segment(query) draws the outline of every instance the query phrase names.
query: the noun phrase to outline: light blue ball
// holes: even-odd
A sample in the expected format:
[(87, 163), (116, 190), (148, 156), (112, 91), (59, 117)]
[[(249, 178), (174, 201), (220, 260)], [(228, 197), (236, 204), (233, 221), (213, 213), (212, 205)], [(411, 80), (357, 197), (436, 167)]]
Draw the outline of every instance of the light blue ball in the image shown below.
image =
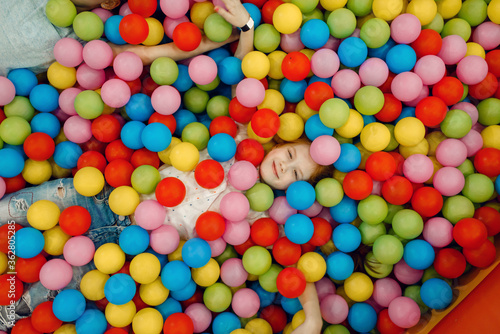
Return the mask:
[(315, 82), (323, 82), (329, 85), (331, 85), (331, 83), (332, 77), (325, 78), (321, 78), (315, 75), (314, 75), (309, 79), (308, 84), (310, 85)]
[(144, 252), (148, 248), (150, 239), (147, 231), (143, 228), (136, 225), (132, 225), (127, 227), (120, 233), (119, 238), (119, 245), (125, 254), (132, 255), (137, 255)]
[(351, 67), (351, 68), (359, 66), (365, 61), (368, 54), (368, 49), (365, 43), (361, 38), (355, 37), (348, 37), (341, 42), (338, 49), (338, 55), (341, 63), (347, 67)]
[(60, 131), (61, 127), (60, 123), (56, 116), (50, 113), (39, 113), (33, 117), (30, 123), (31, 129), (32, 129), (32, 133), (37, 132), (42, 132), (48, 134), (52, 139), (56, 138)]
[(154, 122), (155, 123), (148, 124), (143, 130), (141, 134), (141, 139), (144, 147), (153, 152), (159, 152), (165, 150), (170, 144), (172, 139), (172, 135), (168, 127), (162, 123)]
[(397, 119), (393, 121), (393, 124), (397, 124), (398, 121), (402, 119), (408, 117), (415, 117), (415, 108), (413, 107), (403, 107), (401, 112)]
[(21, 258), (26, 258), (24, 259), (32, 258), (36, 256), (42, 252), (45, 244), (45, 240), (43, 235), (41, 231), (31, 227), (26, 227), (19, 230), (15, 233), (15, 255)]
[(423, 283), (420, 290), (420, 295), (422, 300), (425, 305), (433, 309), (439, 310), (443, 309), (447, 307), (451, 304), (453, 297), (452, 289), (445, 281), (439, 278), (431, 278)]
[(495, 191), (498, 193), (500, 193), (500, 177), (497, 176), (495, 180), (494, 187), (495, 185)]
[(41, 112), (51, 112), (57, 109), (59, 105), (59, 94), (56, 88), (50, 85), (46, 84), (41, 84), (32, 88), (29, 97), (30, 102), (35, 109)]
[(85, 298), (82, 293), (77, 290), (73, 289), (67, 289), (58, 293), (56, 297), (54, 298), (52, 308), (55, 317), (64, 322), (71, 322), (77, 320), (85, 311), (86, 306), (86, 302)]
[(156, 309), (160, 312), (164, 320), (165, 321), (171, 314), (178, 313), (182, 312), (182, 307), (179, 301), (176, 300), (171, 297), (169, 297), (163, 303), (159, 305), (154, 307)]
[(193, 296), (196, 291), (197, 286), (195, 282), (191, 279), (190, 279), (187, 284), (183, 289), (170, 292), (171, 297), (177, 300), (178, 301), (183, 301), (187, 300)]
[(70, 169), (76, 167), (79, 157), (84, 153), (78, 144), (69, 141), (65, 141), (60, 143), (55, 146), (55, 150), (53, 155), (54, 161), (57, 165), (63, 168)]
[(328, 40), (330, 35), (330, 31), (327, 23), (322, 20), (318, 19), (312, 19), (304, 23), (300, 31), (300, 37), (301, 41), (307, 48), (312, 49), (317, 49), (322, 47), (326, 44)]
[(220, 47), (221, 48), (214, 49), (207, 53), (207, 55), (215, 61), (217, 65), (223, 60), (231, 55), (231, 54), (227, 49)]
[(194, 84), (189, 75), (187, 66), (182, 64), (178, 64), (178, 69), (179, 73), (177, 78), (175, 82), (171, 85), (173, 86), (180, 92), (185, 92), (191, 88)]
[(250, 286), (250, 288), (256, 292), (259, 297), (260, 303), (260, 307), (263, 308), (268, 306), (272, 304), (275, 299), (276, 295), (276, 293), (267, 291), (262, 287), (258, 281), (254, 281)]
[(335, 206), (330, 207), (330, 213), (332, 217), (336, 222), (341, 223), (350, 223), (355, 220), (358, 214), (357, 211), (357, 205), (356, 201), (352, 199), (345, 195), (344, 195), (340, 203)]
[(303, 309), (299, 299), (297, 298), (292, 298), (282, 297), (281, 300), (281, 305), (284, 311), (289, 314), (293, 315), (299, 311)]
[(335, 251), (328, 256), (326, 260), (327, 268), (327, 273), (330, 278), (336, 280), (344, 280), (348, 278), (353, 273), (354, 269), (354, 262), (351, 256), (340, 251)]
[(240, 320), (234, 313), (230, 312), (224, 312), (217, 315), (212, 322), (212, 326), (213, 334), (229, 334), (236, 329), (241, 329), (241, 324)]
[(223, 59), (218, 65), (218, 74), (220, 79), (224, 84), (229, 85), (234, 85), (241, 81), (244, 77), (241, 67), (241, 60), (235, 57), (231, 56)]
[(147, 121), (155, 111), (154, 110), (151, 102), (151, 98), (147, 95), (142, 93), (138, 93), (133, 95), (132, 95), (128, 102), (125, 106), (125, 111), (127, 115), (131, 120), (143, 122)]
[(309, 217), (305, 215), (301, 214), (294, 214), (286, 220), (284, 229), (286, 237), (292, 242), (300, 245), (308, 242), (312, 238), (314, 231), (314, 225)]
[(237, 145), (233, 137), (226, 133), (218, 133), (211, 137), (208, 142), (207, 149), (208, 153), (213, 160), (220, 162), (224, 162), (229, 160), (233, 158), (236, 152)]
[(349, 308), (348, 318), (348, 322), (351, 327), (357, 332), (363, 333), (372, 331), (375, 327), (377, 322), (377, 314), (373, 307), (366, 303), (356, 303)]
[(107, 321), (104, 314), (100, 311), (96, 309), (88, 309), (77, 319), (75, 324), (75, 328), (78, 334), (104, 334), (107, 328)]
[(417, 59), (416, 54), (412, 47), (408, 45), (404, 44), (398, 44), (391, 48), (388, 52), (385, 60), (387, 64), (390, 71), (396, 74), (404, 72), (411, 71), (415, 65)]
[(171, 291), (176, 291), (181, 290), (185, 288), (189, 282), (191, 278), (191, 272), (189, 267), (185, 263), (181, 261), (176, 260), (168, 263), (164, 266), (161, 272), (161, 279), (164, 286)]
[(21, 96), (28, 96), (33, 88), (38, 84), (38, 80), (36, 76), (33, 72), (29, 70), (24, 68), (16, 69), (10, 71), (7, 76), (8, 79), (11, 80), (15, 87), (16, 95)]
[(297, 103), (304, 99), (304, 94), (307, 87), (307, 82), (304, 80), (296, 81), (292, 81), (285, 78), (280, 82), (280, 91), (286, 101), (293, 103)]
[(185, 242), (182, 248), (182, 258), (186, 265), (192, 268), (199, 268), (205, 266), (209, 261), (211, 257), (211, 250), (210, 246), (207, 241), (200, 238), (193, 238)]
[(104, 288), (104, 292), (105, 296), (110, 303), (117, 305), (123, 305), (131, 301), (135, 295), (136, 291), (136, 286), (135, 282), (131, 276), (123, 273), (119, 273), (111, 276), (106, 282)]
[(180, 137), (182, 134), (183, 129), (189, 124), (193, 122), (197, 122), (197, 119), (194, 113), (186, 109), (178, 109), (180, 110), (176, 111), (173, 115), (176, 121), (176, 128), (174, 132), (174, 136)]
[(315, 188), (307, 181), (300, 180), (294, 182), (287, 188), (286, 193), (286, 198), (289, 205), (293, 208), (297, 210), (305, 210), (312, 206), (316, 198)]
[(104, 25), (104, 32), (107, 39), (111, 42), (118, 45), (122, 45), (126, 44), (126, 42), (121, 36), (119, 32), (119, 25), (124, 16), (119, 15), (113, 15), (107, 19)]
[(24, 168), (24, 159), (22, 155), (16, 150), (12, 148), (4, 148), (0, 150), (0, 177), (9, 178), (16, 176), (20, 174)]
[(369, 125), (367, 124), (373, 123), (377, 121), (375, 117), (372, 115), (362, 115), (363, 120), (364, 124), (364, 126)]
[(258, 27), (261, 23), (262, 16), (261, 13), (260, 9), (255, 5), (251, 3), (244, 3), (243, 5), (247, 11), (254, 22), (254, 28)]
[(435, 253), (433, 247), (425, 240), (416, 239), (412, 240), (405, 245), (404, 250), (403, 257), (405, 261), (411, 268), (419, 270), (425, 270), (433, 264), (435, 257)]
[(143, 131), (146, 126), (144, 123), (137, 121), (129, 121), (122, 127), (120, 136), (122, 141), (125, 146), (131, 149), (136, 150), (140, 149), (144, 147), (141, 136)]
[(357, 249), (361, 243), (361, 234), (359, 230), (356, 226), (349, 224), (340, 224), (333, 230), (333, 234), (332, 238), (336, 248), (343, 252), (348, 253), (353, 251)]
[(361, 162), (361, 154), (359, 150), (355, 145), (348, 143), (344, 143), (340, 145), (341, 151), (339, 158), (333, 164), (335, 168), (341, 172), (347, 173), (351, 171), (356, 170), (359, 166)]
[(334, 132), (334, 129), (326, 126), (322, 123), (319, 117), (319, 114), (314, 114), (316, 115), (313, 115), (306, 121), (304, 130), (305, 130), (306, 135), (310, 141), (312, 141), (318, 137), (322, 135), (327, 135), (332, 136)]

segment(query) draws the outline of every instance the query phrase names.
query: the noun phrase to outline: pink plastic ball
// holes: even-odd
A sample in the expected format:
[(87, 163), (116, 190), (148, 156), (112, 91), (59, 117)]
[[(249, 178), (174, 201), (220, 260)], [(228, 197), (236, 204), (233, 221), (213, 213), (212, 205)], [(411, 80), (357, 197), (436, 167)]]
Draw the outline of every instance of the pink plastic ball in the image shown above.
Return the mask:
[(446, 67), (443, 61), (440, 57), (433, 55), (426, 55), (419, 59), (416, 63), (413, 70), (417, 75), (421, 78), (424, 85), (433, 85), (440, 81), (444, 76), (446, 72)]
[(138, 205), (135, 210), (134, 215), (136, 221), (139, 226), (147, 230), (154, 230), (162, 226), (165, 220), (167, 213), (166, 208), (157, 201), (155, 200), (145, 200)]
[(461, 165), (465, 161), (467, 157), (467, 148), (463, 142), (458, 139), (451, 138), (447, 138), (438, 144), (436, 151), (436, 158), (439, 163), (444, 166), (449, 167), (457, 167)]
[(228, 286), (233, 287), (238, 287), (245, 283), (248, 277), (248, 272), (244, 268), (241, 259), (237, 258), (230, 258), (223, 262), (221, 269), (221, 274), (220, 272), (222, 282)]
[(204, 304), (200, 303), (193, 303), (187, 307), (183, 312), (190, 317), (193, 323), (194, 327), (194, 333), (199, 333), (203, 332), (210, 326), (212, 319), (212, 313)]
[(386, 307), (391, 303), (391, 301), (398, 297), (402, 296), (402, 291), (401, 287), (397, 281), (391, 278), (383, 278), (375, 281), (373, 291), (373, 297), (375, 301), (381, 306)]
[(417, 283), (422, 277), (424, 272), (425, 271), (411, 268), (402, 258), (394, 267), (394, 273), (397, 280), (402, 283), (407, 285), (411, 285)]
[(131, 95), (131, 90), (129, 85), (124, 81), (120, 79), (110, 79), (103, 84), (101, 90), (101, 97), (104, 103), (109, 106), (113, 108), (120, 108), (126, 105), (130, 99)]
[(6, 189), (6, 185), (5, 181), (1, 176), (0, 179), (0, 199), (5, 195)]
[(110, 46), (105, 42), (101, 40), (92, 40), (85, 45), (83, 49), (83, 59), (87, 65), (94, 69), (103, 69), (109, 66), (113, 60), (113, 52)]
[(236, 221), (232, 221), (226, 220), (225, 222), (226, 224), (224, 233), (222, 237), (225, 242), (229, 244), (234, 246), (236, 245), (240, 245), (247, 241), (250, 236), (250, 225), (247, 220)]
[(150, 245), (154, 251), (160, 254), (169, 254), (176, 250), (179, 244), (180, 240), (179, 234), (176, 228), (172, 226), (168, 225), (163, 225), (158, 228), (152, 231), (150, 235)]
[(481, 45), (485, 50), (490, 50), (494, 49), (500, 45), (500, 26), (490, 21), (482, 23), (474, 29), (472, 36), (472, 41), (477, 43)]
[(298, 213), (298, 211), (290, 206), (287, 201), (285, 196), (279, 196), (274, 199), (272, 206), (268, 210), (270, 218), (271, 218), (279, 224), (285, 224), (287, 219), (291, 216)]
[(406, 13), (398, 16), (391, 22), (390, 28), (391, 32), (391, 36), (394, 41), (399, 44), (409, 44), (416, 40), (420, 34), (421, 30), (421, 24), (419, 19), (413, 14)]
[(58, 107), (52, 112), (57, 118), (60, 122), (65, 122), (68, 118), (72, 117), (71, 116), (65, 113)]
[(151, 96), (151, 101), (152, 105), (156, 112), (163, 115), (171, 115), (179, 109), (181, 102), (181, 97), (179, 91), (175, 87), (167, 85), (163, 85), (156, 88), (153, 92)]
[(140, 77), (142, 73), (143, 69), (143, 65), (142, 61), (140, 57), (134, 53), (127, 51), (121, 53), (116, 56), (113, 62), (113, 69), (116, 75), (121, 79), (128, 81), (132, 81)]
[(359, 76), (361, 81), (364, 85), (368, 85), (378, 87), (385, 83), (387, 79), (389, 74), (389, 70), (387, 65), (382, 59), (378, 58), (369, 58), (363, 62), (359, 69)]
[(166, 16), (174, 19), (179, 18), (185, 15), (189, 9), (189, 0), (160, 0), (160, 7), (162, 11)]
[(412, 72), (403, 72), (396, 75), (391, 84), (391, 90), (393, 95), (399, 100), (403, 102), (411, 101), (417, 98), (420, 94), (422, 90), (423, 85), (422, 80), (418, 75)]
[(479, 115), (478, 113), (478, 109), (472, 103), (468, 102), (459, 102), (451, 107), (450, 110), (458, 109), (466, 112), (471, 117), (472, 125), (473, 126), (477, 123)]
[(442, 248), (448, 246), (453, 240), (453, 224), (446, 219), (441, 217), (433, 217), (428, 220), (424, 225), (422, 237), (434, 247)]
[(91, 139), (92, 135), (91, 127), (92, 123), (90, 120), (81, 117), (76, 115), (67, 119), (64, 123), (63, 129), (64, 133), (68, 140), (75, 143), (80, 144), (84, 143)]
[(211, 241), (207, 241), (210, 246), (211, 250), (211, 255), (212, 257), (216, 257), (222, 254), (224, 251), (227, 245), (227, 244), (223, 239), (222, 237), (219, 238)]
[(419, 95), (414, 99), (410, 101), (405, 102), (406, 107), (407, 106), (414, 107), (424, 98), (429, 96), (429, 87), (425, 85), (423, 85)]
[(62, 111), (68, 115), (73, 116), (73, 115), (77, 115), (77, 113), (74, 107), (74, 101), (76, 97), (82, 90), (73, 86), (62, 91), (59, 96), (59, 106)]
[(236, 96), (239, 102), (244, 106), (250, 108), (257, 107), (261, 103), (262, 103), (265, 97), (265, 88), (263, 84), (258, 80), (254, 78), (245, 78), (237, 84), (236, 91)]
[(467, 47), (466, 43), (462, 37), (458, 35), (450, 35), (442, 38), (442, 46), (437, 56), (443, 60), (446, 65), (452, 65), (456, 64), (463, 58), (464, 58), (467, 52)]
[(94, 243), (91, 239), (86, 236), (74, 236), (67, 241), (64, 246), (63, 251), (64, 258), (70, 265), (75, 266), (82, 266), (88, 264), (93, 258), (95, 251), (95, 247)]
[(434, 175), (433, 180), (433, 184), (434, 188), (440, 192), (444, 196), (455, 196), (461, 192), (465, 184), (465, 177), (461, 171), (454, 167), (441, 167)]
[(53, 50), (54, 56), (57, 62), (64, 66), (69, 67), (75, 67), (81, 64), (83, 60), (83, 47), (81, 43), (75, 39), (67, 37), (65, 37), (56, 42)]
[(300, 35), (300, 27), (298, 30), (293, 33), (289, 34), (282, 34), (281, 37), (280, 46), (283, 51), (287, 53), (299, 51), (303, 49), (305, 47), (301, 40)]
[(317, 76), (321, 78), (330, 78), (339, 70), (340, 62), (339, 58), (336, 52), (330, 49), (326, 48), (322, 48), (314, 53), (311, 59), (311, 69), (313, 73)]
[(189, 64), (188, 68), (188, 72), (190, 77), (194, 83), (201, 85), (206, 85), (212, 82), (216, 78), (217, 74), (217, 65), (215, 61), (211, 57), (204, 55), (199, 55), (192, 59)]
[(485, 59), (479, 56), (475, 55), (470, 55), (460, 60), (457, 66), (456, 71), (458, 79), (464, 83), (468, 85), (474, 85), (479, 83), (485, 79), (488, 72), (488, 65)]
[(467, 149), (467, 157), (471, 157), (475, 155), (483, 146), (483, 139), (481, 135), (478, 131), (474, 130), (471, 129), (465, 136), (459, 139), (462, 143), (464, 143)]
[(259, 176), (257, 170), (254, 165), (250, 162), (245, 160), (241, 160), (234, 163), (229, 170), (228, 175), (228, 181), (234, 188), (238, 190), (243, 191), (250, 189), (256, 183)]
[(119, 11), (119, 15), (124, 16), (131, 14), (132, 14), (132, 12), (129, 7), (128, 2), (124, 2), (120, 7)]
[(50, 290), (57, 290), (62, 289), (70, 283), (73, 276), (73, 272), (72, 267), (69, 263), (64, 260), (60, 259), (52, 259), (45, 263), (42, 267), (39, 274), (40, 279), (40, 283), (46, 288)]
[(6, 77), (2, 76), (0, 76), (0, 106), (6, 105), (10, 103), (14, 98), (16, 94), (15, 87), (13, 83)]
[(388, 311), (389, 317), (394, 324), (400, 327), (405, 328), (409, 328), (415, 326), (419, 322), (421, 314), (420, 309), (417, 303), (412, 299), (408, 297), (401, 296), (396, 298), (392, 301), (388, 307)]
[(330, 49), (336, 52), (338, 51), (338, 48), (341, 42), (341, 39), (336, 38), (330, 35), (328, 39), (326, 44), (322, 47), (325, 49)]
[(361, 86), (361, 81), (358, 75), (355, 71), (348, 69), (344, 69), (337, 72), (333, 77), (331, 83), (332, 88), (336, 97), (345, 99), (352, 98)]
[(384, 185), (384, 181), (381, 181), (373, 180), (373, 187), (371, 193), (371, 194), (379, 196), (383, 196), (381, 194), (383, 183)]
[(335, 294), (330, 294), (325, 296), (320, 303), (320, 309), (323, 319), (327, 322), (331, 324), (339, 324), (346, 320), (349, 312), (349, 307), (347, 303), (343, 297), (339, 295)]
[(333, 282), (327, 277), (323, 277), (322, 279), (316, 282), (315, 283), (316, 290), (318, 295), (319, 302), (321, 303), (322, 300), (327, 296), (331, 294), (335, 294), (336, 292), (336, 288)]
[(322, 211), (323, 207), (319, 202), (315, 201), (314, 201), (313, 205), (312, 205), (308, 208), (304, 210), (299, 210), (298, 213), (306, 215), (306, 216), (311, 218), (315, 217)]
[(179, 24), (185, 22), (189, 22), (189, 18), (186, 16), (182, 16), (182, 17), (175, 19), (167, 17), (164, 19), (163, 24), (164, 30), (166, 35), (171, 39), (173, 39), (173, 32), (177, 26)]
[(339, 158), (340, 154), (340, 145), (337, 139), (332, 136), (326, 135), (322, 135), (313, 140), (313, 142), (311, 143), (309, 152), (311, 157), (317, 164), (325, 166), (333, 164)]
[(78, 67), (76, 75), (78, 84), (83, 88), (87, 90), (94, 90), (101, 87), (104, 83), (106, 78), (104, 70), (99, 70), (93, 69), (84, 63)]
[(233, 310), (236, 315), (243, 318), (249, 318), (255, 315), (258, 311), (260, 307), (260, 301), (259, 297), (255, 291), (251, 289), (247, 288), (242, 288), (234, 293), (233, 298), (231, 304)]
[(100, 17), (104, 24), (105, 22), (106, 24), (107, 19), (114, 15), (113, 14), (111, 11), (101, 8), (96, 8), (91, 11)]
[(434, 172), (434, 166), (432, 160), (428, 156), (421, 154), (413, 154), (406, 159), (403, 164), (403, 172), (405, 177), (409, 180), (414, 183), (422, 183), (430, 179)]

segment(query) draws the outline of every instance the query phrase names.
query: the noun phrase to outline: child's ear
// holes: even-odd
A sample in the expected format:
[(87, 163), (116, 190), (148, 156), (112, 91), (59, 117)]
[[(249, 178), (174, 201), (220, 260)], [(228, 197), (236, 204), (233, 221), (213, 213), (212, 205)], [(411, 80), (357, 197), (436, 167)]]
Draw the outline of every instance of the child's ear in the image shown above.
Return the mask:
[(120, 0), (106, 0), (100, 4), (103, 9), (111, 10), (119, 6), (120, 4)]

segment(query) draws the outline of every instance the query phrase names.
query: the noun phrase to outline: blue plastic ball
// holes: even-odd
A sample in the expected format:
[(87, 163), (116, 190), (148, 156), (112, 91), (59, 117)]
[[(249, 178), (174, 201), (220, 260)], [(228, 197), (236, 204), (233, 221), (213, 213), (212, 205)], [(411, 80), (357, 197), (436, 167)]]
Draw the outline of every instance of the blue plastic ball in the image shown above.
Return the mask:
[(267, 291), (260, 285), (258, 281), (256, 281), (251, 284), (250, 288), (256, 292), (259, 297), (260, 303), (260, 307), (263, 308), (268, 306), (272, 304), (275, 299), (276, 295), (276, 293)]
[(303, 214), (294, 214), (286, 220), (284, 229), (286, 237), (292, 242), (300, 245), (308, 242), (312, 238), (314, 231), (314, 225), (309, 217)]
[(119, 235), (119, 245), (123, 251), (125, 253), (129, 255), (137, 255), (143, 252), (148, 248), (149, 244), (149, 235), (147, 231), (141, 227), (136, 225), (130, 225), (125, 228)]
[(314, 75), (309, 79), (308, 84), (310, 85), (315, 82), (323, 82), (329, 85), (331, 84), (331, 81), (332, 77), (325, 78), (321, 78), (315, 75)]
[(379, 58), (385, 61), (387, 53), (392, 47), (396, 45), (396, 42), (392, 39), (390, 38), (384, 45), (378, 48), (369, 48), (368, 51), (368, 56), (371, 57)]
[(178, 301), (171, 297), (170, 297), (161, 304), (154, 307), (156, 309), (160, 312), (164, 320), (166, 320), (170, 315), (174, 313), (178, 313), (182, 312), (182, 307), (179, 301)]
[(234, 313), (230, 312), (224, 312), (217, 315), (212, 322), (212, 326), (213, 334), (228, 334), (237, 329), (241, 329), (241, 324), (240, 320)]
[(495, 185), (495, 191), (498, 193), (500, 193), (500, 177), (497, 176), (495, 180), (494, 187)]
[(39, 254), (43, 249), (45, 244), (45, 240), (43, 234), (38, 230), (34, 228), (30, 227), (26, 227), (19, 230), (15, 233), (15, 255), (21, 258), (32, 258)]
[(218, 66), (220, 62), (231, 55), (231, 54), (227, 49), (223, 48), (217, 48), (213, 50), (212, 50), (206, 54), (215, 61)]
[(199, 268), (205, 266), (209, 261), (211, 257), (211, 250), (210, 246), (207, 241), (200, 238), (193, 238), (185, 242), (182, 248), (182, 259), (189, 267), (194, 268)]
[(226, 133), (218, 133), (211, 137), (208, 142), (207, 149), (208, 153), (213, 160), (220, 162), (224, 162), (229, 160), (235, 156), (236, 150), (237, 145), (233, 137)]
[(311, 19), (305, 22), (300, 30), (300, 37), (301, 41), (307, 48), (312, 49), (317, 49), (323, 47), (327, 42), (330, 36), (330, 31), (328, 26), (326, 22), (322, 20), (318, 19)]
[(416, 54), (412, 47), (408, 45), (404, 44), (398, 44), (391, 48), (388, 52), (385, 60), (387, 64), (390, 71), (396, 74), (412, 70), (415, 65), (417, 59)]
[(198, 122), (202, 123), (208, 130), (210, 126), (212, 120), (211, 119), (206, 112), (202, 112), (204, 113), (195, 114), (195, 116)]
[(148, 124), (143, 130), (141, 134), (141, 139), (144, 146), (150, 151), (155, 152), (159, 152), (165, 150), (170, 144), (172, 139), (172, 135), (168, 127), (162, 123), (154, 122), (155, 123)]
[(361, 154), (359, 150), (355, 145), (348, 143), (344, 143), (340, 145), (341, 151), (339, 158), (333, 164), (335, 168), (341, 172), (347, 173), (351, 171), (356, 170), (359, 166), (361, 162)]
[(46, 84), (41, 84), (32, 88), (29, 97), (30, 102), (35, 109), (41, 112), (51, 112), (58, 108), (59, 102), (59, 94), (56, 88), (50, 85)]
[(193, 296), (196, 291), (197, 286), (195, 282), (191, 279), (190, 279), (187, 284), (183, 289), (169, 292), (171, 296), (178, 301), (183, 301), (187, 300)]
[(306, 135), (310, 141), (312, 141), (318, 137), (322, 135), (328, 135), (332, 136), (334, 132), (334, 129), (326, 126), (322, 123), (319, 117), (319, 114), (314, 114), (316, 115), (313, 115), (306, 121), (304, 130)]
[(0, 177), (9, 178), (16, 176), (20, 174), (24, 168), (24, 160), (22, 155), (16, 150), (12, 148), (4, 148), (0, 150)]
[(176, 128), (174, 132), (174, 136), (180, 137), (182, 134), (183, 129), (189, 124), (193, 122), (197, 122), (197, 119), (194, 113), (186, 109), (178, 109), (173, 115), (176, 121)]
[(342, 64), (348, 67), (356, 67), (361, 65), (365, 61), (368, 54), (368, 49), (365, 43), (361, 38), (355, 37), (348, 37), (341, 42), (338, 49), (338, 54), (341, 64)]
[(104, 292), (105, 296), (110, 303), (117, 305), (123, 305), (131, 301), (135, 295), (136, 291), (136, 286), (135, 282), (131, 276), (123, 273), (119, 273), (111, 276), (106, 282), (104, 288)]
[(338, 250), (347, 253), (351, 252), (357, 249), (361, 243), (361, 234), (359, 230), (356, 226), (349, 224), (339, 224), (333, 231), (333, 235), (332, 237), (334, 244)]
[(453, 297), (452, 289), (449, 284), (445, 281), (439, 278), (431, 278), (423, 283), (420, 290), (420, 296), (424, 304), (429, 307), (433, 309), (441, 310), (449, 306), (452, 301)]
[(255, 5), (251, 3), (244, 3), (243, 5), (247, 11), (254, 22), (254, 28), (257, 28), (261, 23), (262, 16), (261, 13), (260, 9)]
[(135, 150), (140, 149), (144, 147), (141, 136), (143, 131), (146, 126), (144, 123), (137, 121), (129, 121), (122, 127), (121, 132), (121, 139), (124, 145), (129, 148)]
[(168, 263), (164, 266), (161, 272), (161, 279), (164, 286), (171, 291), (175, 291), (184, 289), (188, 283), (191, 278), (191, 272), (189, 267), (185, 263), (181, 261), (176, 260)]
[(393, 121), (393, 124), (397, 124), (398, 121), (402, 119), (408, 117), (415, 117), (415, 108), (413, 107), (403, 107), (401, 112), (397, 119)]
[(51, 138), (55, 139), (60, 132), (61, 126), (59, 121), (56, 116), (50, 113), (39, 113), (33, 117), (30, 123), (31, 129), (32, 129), (32, 133), (37, 132), (42, 132), (48, 134)]
[(16, 95), (21, 96), (28, 96), (33, 88), (38, 84), (38, 80), (36, 76), (33, 72), (29, 70), (24, 68), (16, 69), (11, 70), (7, 76), (8, 79), (11, 80), (15, 87)]
[(53, 301), (52, 309), (55, 317), (64, 322), (71, 322), (77, 320), (85, 311), (86, 306), (86, 302), (85, 298), (82, 293), (77, 290), (73, 289), (67, 289), (62, 291), (57, 294)]
[(307, 87), (307, 82), (304, 80), (296, 81), (292, 81), (285, 78), (280, 82), (280, 91), (286, 101), (293, 103), (297, 103), (304, 99), (304, 94)]
[(182, 64), (178, 64), (178, 72), (179, 70), (178, 76), (176, 80), (172, 85), (173, 86), (180, 92), (184, 92), (190, 89), (194, 84), (189, 75), (187, 66)]
[(305, 210), (312, 206), (316, 198), (315, 188), (307, 181), (300, 180), (292, 183), (287, 189), (286, 194), (286, 198), (289, 205), (293, 208), (297, 210)]
[(241, 66), (242, 61), (240, 59), (230, 56), (232, 57), (227, 57), (222, 60), (218, 65), (218, 74), (221, 81), (225, 84), (230, 85), (234, 85), (241, 81), (245, 77), (242, 71)]
[(369, 332), (375, 328), (377, 321), (377, 314), (373, 307), (367, 303), (356, 303), (349, 308), (348, 318), (348, 322), (351, 327), (357, 332), (364, 333)]
[(131, 120), (144, 122), (148, 120), (153, 113), (155, 112), (151, 102), (151, 98), (147, 95), (142, 93), (138, 93), (131, 96), (128, 102), (125, 106), (125, 110), (127, 115)]
[(104, 334), (107, 328), (107, 321), (104, 314), (100, 311), (96, 309), (88, 309), (77, 319), (75, 324), (75, 328), (78, 334)]
[(336, 280), (344, 280), (348, 278), (353, 273), (354, 269), (354, 262), (351, 256), (339, 251), (335, 251), (328, 256), (326, 260), (327, 268), (327, 273), (330, 278)]
[(281, 300), (281, 305), (284, 311), (289, 314), (293, 315), (294, 314), (303, 309), (299, 299), (297, 298), (292, 298), (282, 297)]
[(330, 213), (332, 217), (336, 222), (341, 223), (350, 223), (355, 220), (358, 214), (357, 211), (357, 205), (356, 201), (352, 199), (345, 195), (344, 196), (340, 203), (335, 206), (330, 207)]
[(119, 27), (120, 23), (123, 18), (123, 16), (119, 15), (113, 15), (107, 19), (104, 25), (104, 32), (107, 39), (111, 42), (118, 45), (122, 45), (126, 44), (126, 42), (121, 36), (119, 32)]
[(374, 116), (370, 115), (362, 115), (363, 120), (364, 124), (364, 126), (365, 126), (371, 123), (377, 122), (377, 120)]
[(411, 268), (419, 270), (425, 270), (433, 264), (435, 257), (435, 253), (433, 248), (426, 240), (415, 239), (407, 243), (404, 248), (404, 252), (403, 256), (405, 261)]
[(60, 143), (55, 146), (55, 150), (53, 155), (54, 161), (57, 165), (63, 168), (69, 169), (73, 168), (77, 166), (77, 162), (79, 158), (83, 152), (79, 145), (75, 143), (69, 141), (65, 141)]

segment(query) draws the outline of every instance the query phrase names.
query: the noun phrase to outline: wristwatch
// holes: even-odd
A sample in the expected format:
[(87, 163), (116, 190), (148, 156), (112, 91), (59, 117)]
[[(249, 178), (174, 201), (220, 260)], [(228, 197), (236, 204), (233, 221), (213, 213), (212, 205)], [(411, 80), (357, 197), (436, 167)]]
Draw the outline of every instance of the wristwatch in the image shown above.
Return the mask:
[(248, 31), (254, 27), (254, 22), (252, 18), (250, 17), (248, 21), (245, 25), (241, 27), (241, 30), (244, 32)]

